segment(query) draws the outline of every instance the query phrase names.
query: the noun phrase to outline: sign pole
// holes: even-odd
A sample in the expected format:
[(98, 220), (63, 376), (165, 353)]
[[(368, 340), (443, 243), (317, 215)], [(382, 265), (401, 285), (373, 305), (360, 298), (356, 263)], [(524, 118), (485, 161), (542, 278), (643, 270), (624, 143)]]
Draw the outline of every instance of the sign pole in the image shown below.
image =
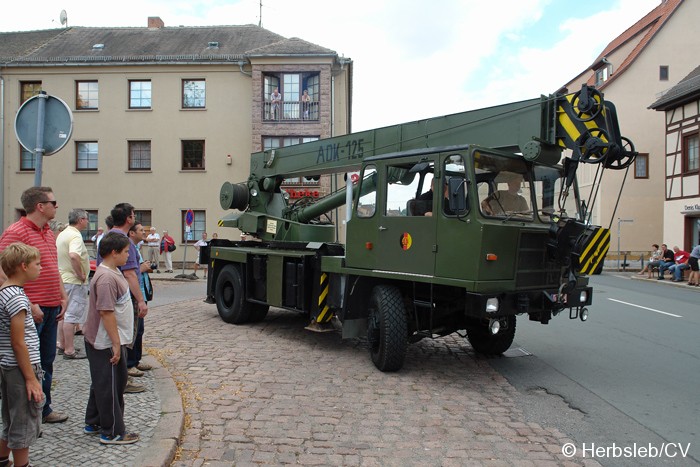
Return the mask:
[(187, 254), (187, 248), (188, 244), (191, 239), (191, 226), (194, 220), (194, 213), (192, 209), (188, 209), (185, 216), (185, 221), (186, 225), (185, 232), (185, 245), (183, 253), (182, 271), (181, 275), (175, 276), (178, 278), (187, 278), (194, 279), (194, 276), (190, 277), (185, 275), (185, 269)]
[(34, 151), (35, 161), (35, 175), (34, 186), (36, 187), (41, 186), (44, 148), (45, 107), (48, 96), (45, 91), (41, 91), (38, 95), (37, 118), (36, 138)]

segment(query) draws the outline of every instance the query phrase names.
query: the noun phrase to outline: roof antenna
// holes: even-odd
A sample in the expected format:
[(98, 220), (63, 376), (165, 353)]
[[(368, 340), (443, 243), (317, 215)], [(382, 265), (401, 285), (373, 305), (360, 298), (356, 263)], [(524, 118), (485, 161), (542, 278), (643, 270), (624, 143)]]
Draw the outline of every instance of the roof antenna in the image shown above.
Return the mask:
[(259, 3), (259, 27), (262, 27), (262, 0), (260, 0)]
[(65, 9), (60, 12), (60, 22), (63, 26), (67, 27), (67, 13)]

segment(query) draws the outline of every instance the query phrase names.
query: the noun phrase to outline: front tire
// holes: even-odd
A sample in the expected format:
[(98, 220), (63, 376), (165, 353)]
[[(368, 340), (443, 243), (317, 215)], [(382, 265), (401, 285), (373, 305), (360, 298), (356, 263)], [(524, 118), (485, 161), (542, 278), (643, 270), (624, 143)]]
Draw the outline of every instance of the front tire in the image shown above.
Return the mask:
[(516, 316), (512, 315), (505, 318), (505, 329), (502, 327), (498, 334), (492, 335), (487, 324), (479, 323), (467, 328), (467, 336), (468, 340), (475, 352), (489, 356), (499, 355), (509, 349), (514, 339), (516, 324)]
[(234, 265), (227, 265), (221, 271), (217, 279), (214, 294), (218, 312), (223, 321), (234, 324), (244, 324), (250, 321), (251, 315), (251, 304), (245, 300), (245, 293), (244, 280), (240, 270)]
[(378, 285), (372, 291), (369, 302), (368, 337), (371, 358), (376, 367), (383, 372), (391, 372), (400, 370), (403, 365), (408, 344), (407, 318), (402, 296), (400, 290), (394, 286)]

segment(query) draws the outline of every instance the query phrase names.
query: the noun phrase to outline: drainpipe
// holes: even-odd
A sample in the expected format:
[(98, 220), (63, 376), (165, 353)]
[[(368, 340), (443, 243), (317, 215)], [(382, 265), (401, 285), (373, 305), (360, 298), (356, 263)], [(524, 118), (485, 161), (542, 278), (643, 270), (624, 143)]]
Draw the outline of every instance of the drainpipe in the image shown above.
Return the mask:
[[(331, 124), (330, 137), (334, 137), (335, 135), (334, 113), (335, 109), (334, 98), (335, 84), (335, 80), (331, 69), (331, 85), (330, 114)], [(337, 206), (334, 211), (335, 227), (335, 241), (339, 243), (339, 211)], [(334, 193), (338, 188), (338, 173), (333, 173), (331, 181), (331, 193)]]
[(241, 73), (250, 77), (252, 77), (252, 73), (247, 72), (243, 70), (244, 64), (245, 66), (247, 62), (241, 60), (236, 63), (239, 65)]
[(5, 139), (4, 135), (5, 121), (4, 96), (5, 94), (5, 84), (4, 77), (0, 75), (0, 224), (4, 230), (5, 223), (4, 222), (4, 168), (5, 164), (4, 153), (4, 147)]

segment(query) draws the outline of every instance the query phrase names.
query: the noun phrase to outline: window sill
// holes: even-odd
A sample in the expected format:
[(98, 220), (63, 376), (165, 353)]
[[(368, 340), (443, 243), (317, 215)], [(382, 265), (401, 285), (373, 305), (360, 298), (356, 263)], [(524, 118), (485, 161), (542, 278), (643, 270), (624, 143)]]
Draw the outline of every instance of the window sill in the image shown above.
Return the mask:
[(149, 169), (145, 170), (128, 170), (123, 173), (127, 173), (132, 174), (137, 173), (147, 173), (145, 174), (153, 173), (152, 169)]
[(201, 107), (185, 108), (183, 107), (179, 110), (184, 111), (203, 111), (207, 110), (206, 107)]
[(97, 112), (100, 110), (97, 108), (84, 108), (80, 109), (76, 109), (72, 112), (80, 113), (87, 112)]
[(138, 112), (153, 111), (153, 108), (151, 107), (147, 108), (127, 108), (126, 111), (129, 112)]
[(179, 172), (182, 173), (206, 173), (206, 169), (180, 169)]
[(73, 170), (72, 173), (75, 174), (99, 174), (99, 170)]

